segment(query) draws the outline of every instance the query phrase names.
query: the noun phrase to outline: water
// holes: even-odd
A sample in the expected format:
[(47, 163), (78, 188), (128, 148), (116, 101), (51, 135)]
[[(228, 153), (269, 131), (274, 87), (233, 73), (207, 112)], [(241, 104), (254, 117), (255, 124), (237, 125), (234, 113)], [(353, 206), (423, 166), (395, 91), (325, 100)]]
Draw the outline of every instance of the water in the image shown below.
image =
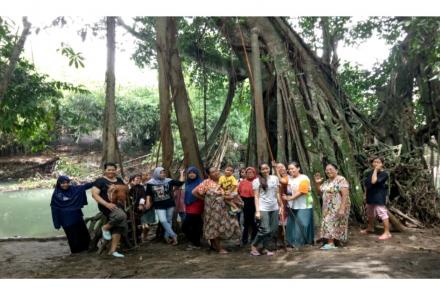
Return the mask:
[[(19, 236), (22, 237), (50, 237), (64, 235), (63, 229), (57, 230), (53, 227), (50, 204), (53, 189), (33, 189), (35, 190), (7, 192), (0, 192), (0, 238), (13, 237)], [(91, 190), (87, 190), (88, 205), (83, 208), (84, 217), (94, 216), (98, 211), (96, 202), (91, 196)]]

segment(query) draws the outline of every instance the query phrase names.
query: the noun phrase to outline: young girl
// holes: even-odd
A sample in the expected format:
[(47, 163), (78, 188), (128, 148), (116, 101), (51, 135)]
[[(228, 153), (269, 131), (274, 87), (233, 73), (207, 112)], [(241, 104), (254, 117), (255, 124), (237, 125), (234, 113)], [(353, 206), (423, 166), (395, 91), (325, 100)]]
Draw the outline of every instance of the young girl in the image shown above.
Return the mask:
[[(270, 256), (275, 254), (273, 252), (268, 250), (268, 245), (271, 238), (276, 235), (278, 228), (278, 214), (283, 212), (283, 207), (281, 203), (279, 188), (279, 181), (278, 177), (270, 174), (270, 169), (269, 165), (264, 163), (265, 164), (260, 165), (260, 176), (253, 181), (253, 188), (255, 199), (255, 204), (256, 210), (255, 217), (259, 222), (257, 234), (251, 245), (251, 250), (250, 254), (253, 256), (258, 256), (262, 253)], [(262, 246), (262, 251), (260, 254), (259, 247)]]
[(138, 231), (136, 235), (139, 240), (140, 237), (141, 243), (142, 242), (146, 241), (148, 233), (149, 227), (148, 223), (144, 221), (146, 220), (144, 216), (145, 212), (151, 205), (145, 206), (146, 200), (145, 201), (146, 195), (145, 187), (141, 185), (141, 174), (136, 174), (130, 178), (130, 185), (129, 196), (135, 210), (135, 222), (136, 228), (141, 228), (141, 233), (139, 237)]
[(384, 225), (384, 233), (379, 238), (379, 240), (386, 240), (391, 238), (392, 236), (389, 230), (390, 226), (389, 223), (389, 219), (385, 205), (388, 191), (387, 186), (387, 181), (389, 177), (388, 173), (384, 169), (383, 165), (385, 160), (381, 157), (375, 157), (372, 162), (372, 169), (368, 172), (364, 182), (366, 193), (366, 209), (368, 220), (368, 227), (360, 232), (363, 234), (372, 233), (374, 232), (374, 222), (376, 217), (379, 217), (382, 221)]

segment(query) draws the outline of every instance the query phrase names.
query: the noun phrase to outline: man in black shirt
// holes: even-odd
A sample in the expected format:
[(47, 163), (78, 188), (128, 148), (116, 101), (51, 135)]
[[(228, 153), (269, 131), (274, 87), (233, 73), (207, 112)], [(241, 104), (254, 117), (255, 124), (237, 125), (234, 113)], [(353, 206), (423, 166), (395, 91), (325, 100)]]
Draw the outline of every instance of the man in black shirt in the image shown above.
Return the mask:
[(128, 230), (126, 215), (124, 209), (113, 203), (111, 203), (108, 194), (108, 190), (111, 185), (125, 185), (122, 179), (116, 176), (117, 166), (113, 163), (106, 163), (104, 166), (104, 176), (96, 179), (92, 192), (92, 196), (98, 204), (98, 208), (108, 219), (108, 223), (102, 227), (102, 232), (104, 240), (112, 240), (109, 254), (115, 257), (124, 257), (124, 255), (116, 251), (118, 245), (122, 234), (126, 234)]
[(384, 159), (380, 157), (373, 158), (372, 164), (373, 170), (369, 171), (364, 181), (366, 195), (368, 226), (366, 229), (361, 231), (361, 233), (365, 234), (374, 232), (374, 223), (376, 216), (380, 217), (384, 225), (384, 233), (379, 238), (379, 240), (386, 240), (392, 237), (389, 228), (389, 217), (385, 205), (388, 192), (387, 181), (389, 177), (388, 173), (384, 171), (383, 167)]

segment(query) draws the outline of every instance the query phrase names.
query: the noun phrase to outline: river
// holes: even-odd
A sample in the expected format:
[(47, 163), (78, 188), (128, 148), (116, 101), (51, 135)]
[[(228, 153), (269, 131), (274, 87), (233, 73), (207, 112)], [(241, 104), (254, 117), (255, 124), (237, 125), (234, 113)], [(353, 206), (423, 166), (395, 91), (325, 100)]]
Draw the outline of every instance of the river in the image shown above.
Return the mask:
[[(64, 235), (63, 229), (58, 230), (54, 229), (51, 215), (50, 202), (53, 189), (34, 189), (33, 190), (6, 192), (0, 192), (0, 238), (17, 237), (50, 237)], [(84, 217), (92, 216), (98, 212), (96, 201), (91, 196), (90, 189), (87, 194), (89, 204), (83, 208)]]

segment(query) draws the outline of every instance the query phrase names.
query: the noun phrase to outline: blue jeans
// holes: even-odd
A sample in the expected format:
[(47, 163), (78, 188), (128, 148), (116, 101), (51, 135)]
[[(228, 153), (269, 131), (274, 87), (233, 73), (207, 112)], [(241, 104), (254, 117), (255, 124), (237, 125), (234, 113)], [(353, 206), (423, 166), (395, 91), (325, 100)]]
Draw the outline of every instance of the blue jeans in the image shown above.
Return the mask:
[(178, 235), (173, 231), (172, 226), (172, 220), (175, 207), (169, 207), (171, 208), (163, 209), (156, 209), (156, 213), (158, 217), (159, 221), (163, 227), (165, 231), (165, 238), (174, 238)]

